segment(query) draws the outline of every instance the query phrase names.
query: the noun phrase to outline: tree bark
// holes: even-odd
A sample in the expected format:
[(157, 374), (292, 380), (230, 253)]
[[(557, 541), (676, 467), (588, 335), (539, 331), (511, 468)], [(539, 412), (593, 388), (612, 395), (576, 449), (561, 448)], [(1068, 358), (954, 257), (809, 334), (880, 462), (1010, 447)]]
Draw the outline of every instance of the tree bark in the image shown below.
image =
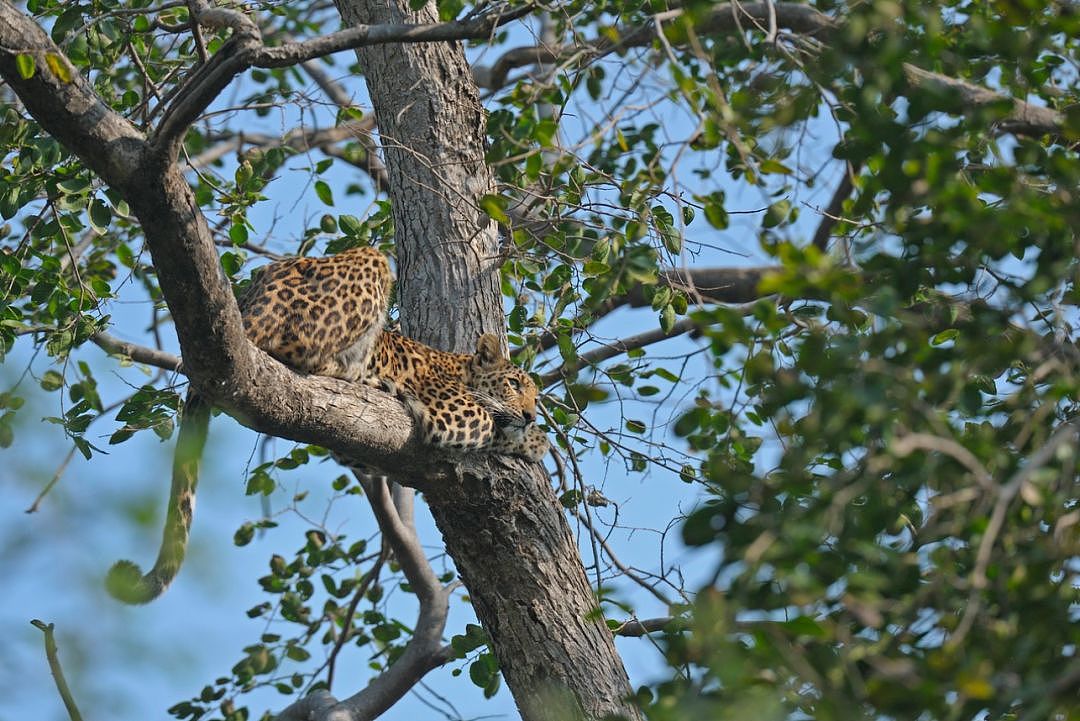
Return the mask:
[[(450, 555), (454, 559), (524, 720), (529, 721), (562, 721), (571, 717), (597, 719), (616, 714), (639, 720), (640, 712), (629, 702), (632, 688), (587, 580), (573, 536), (549, 482), (537, 464), (471, 457), (458, 466), (456, 479), (429, 485), (414, 477), (397, 479), (423, 488)], [(460, 43), (421, 45), (395, 44), (357, 49), (375, 110), (390, 183), (395, 225), (402, 326), (406, 333), (436, 347), (457, 352), (471, 352), (481, 331), (506, 336), (500, 289), (497, 225), (478, 208), (479, 198), (495, 186), (484, 160), (485, 115)], [(336, 0), (346, 24), (437, 21), (432, 3), (412, 13), (406, 0)]]

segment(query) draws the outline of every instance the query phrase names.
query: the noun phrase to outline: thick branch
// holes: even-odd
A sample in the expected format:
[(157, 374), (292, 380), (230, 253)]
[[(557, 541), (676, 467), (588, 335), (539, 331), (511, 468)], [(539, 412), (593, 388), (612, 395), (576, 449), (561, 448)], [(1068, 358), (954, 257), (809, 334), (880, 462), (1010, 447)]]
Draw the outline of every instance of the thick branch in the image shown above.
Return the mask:
[(640, 637), (657, 631), (683, 629), (688, 627), (687, 619), (678, 617), (660, 617), (649, 619), (627, 621), (613, 630), (614, 635), (625, 637)]
[[(763, 266), (742, 268), (728, 267), (700, 268), (674, 268), (662, 271), (659, 275), (658, 283), (687, 293), (692, 302), (741, 304), (755, 301), (763, 296), (758, 290), (761, 280), (770, 272), (782, 271), (780, 267)], [(609, 299), (602, 307), (602, 315), (620, 306), (641, 307), (652, 304), (647, 298), (642, 285), (637, 285), (625, 296)]]
[[(288, 42), (276, 47), (264, 47), (257, 27), (253, 23), (227, 20), (240, 14), (230, 11), (222, 11), (224, 20), (220, 23), (234, 29), (234, 35), (210, 60), (195, 71), (167, 110), (154, 137), (154, 145), (169, 158), (175, 158), (185, 131), (239, 74), (252, 67), (272, 68), (289, 66), (344, 50), (373, 45), (400, 43), (441, 42), (486, 38), (498, 26), (527, 14), (533, 8), (525, 6), (505, 15), (493, 15), (469, 21), (425, 24), (391, 24), (359, 25), (318, 38), (300, 42)], [(211, 16), (207, 10), (198, 20), (205, 23)]]
[[(259, 133), (240, 133), (226, 132), (214, 135), (212, 147), (190, 159), (189, 166), (196, 168), (204, 167), (245, 146), (254, 146), (264, 150), (278, 147), (282, 147), (301, 152), (314, 148), (321, 148), (347, 140), (355, 139), (367, 147), (370, 143), (370, 133), (374, 127), (374, 119), (372, 115), (357, 121), (347, 122), (334, 127), (317, 129), (311, 129), (300, 127), (295, 128), (282, 135), (270, 135)], [(374, 175), (380, 168), (370, 171)]]
[(332, 708), (338, 704), (337, 699), (325, 690), (316, 690), (307, 696), (292, 704), (284, 710), (276, 717), (276, 721), (309, 721), (327, 718)]
[[(128, 183), (145, 150), (144, 136), (125, 119), (108, 108), (97, 96), (88, 82), (75, 69), (43, 30), (31, 19), (17, 10), (13, 4), (4, 1), (0, 5), (0, 75), (46, 132), (80, 157), (108, 183), (116, 186)], [(34, 59), (35, 69), (30, 78), (23, 78), (17, 67), (18, 55), (27, 55)], [(66, 69), (67, 78), (57, 77), (49, 67), (49, 60)]]
[(1011, 101), (1012, 107), (1009, 112), (998, 124), (1002, 130), (1010, 133), (1034, 136), (1059, 134), (1063, 131), (1065, 120), (1064, 114), (1052, 109), (1027, 103), (961, 80), (924, 70), (905, 62), (903, 69), (908, 82), (914, 87), (933, 92), (955, 94), (959, 96), (963, 108), (983, 108)]
[[(45, 54), (60, 56), (59, 50), (35, 23), (6, 3), (0, 3), (0, 73), (42, 127), (83, 158), (87, 165), (120, 192), (143, 227), (164, 296), (173, 317), (183, 355), (184, 370), (195, 387), (218, 406), (260, 432), (332, 448), (359, 461), (378, 467), (391, 466), (419, 480), (441, 476), (445, 464), (420, 451), (421, 444), (413, 436), (413, 421), (398, 399), (376, 390), (330, 379), (299, 376), (252, 347), (245, 337), (235, 299), (222, 271), (210, 230), (180, 169), (159, 154), (148, 152), (142, 137), (123, 119), (109, 111), (77, 73), (66, 84), (46, 70)], [(20, 52), (40, 56), (35, 75), (23, 80), (14, 60)], [(95, 339), (107, 349), (120, 349), (109, 335)], [(175, 359), (146, 356), (143, 361), (160, 360), (170, 363)], [(143, 353), (128, 347), (134, 357)]]
[[(474, 75), (481, 86), (493, 90), (503, 87), (511, 70), (539, 63), (554, 63), (574, 57), (596, 58), (615, 51), (649, 45), (657, 39), (661, 23), (682, 16), (683, 10), (672, 10), (655, 15), (654, 22), (633, 26), (622, 26), (613, 33), (617, 40), (603, 38), (561, 50), (555, 50), (541, 46), (515, 48), (503, 54), (492, 67), (476, 67)], [(834, 19), (808, 6), (789, 2), (760, 2), (756, 3), (727, 3), (716, 6), (706, 15), (694, 20), (694, 30), (700, 36), (736, 32), (743, 28), (742, 23), (758, 22), (763, 24), (769, 22), (771, 12), (775, 12), (777, 26), (792, 32), (809, 36), (823, 36), (836, 29), (838, 23)]]
[(369, 25), (358, 24), (348, 28), (313, 40), (287, 43), (274, 47), (261, 47), (250, 57), (251, 66), (267, 68), (290, 66), (311, 59), (321, 57), (345, 50), (374, 45), (397, 43), (447, 42), (471, 39), (486, 39), (499, 26), (519, 18), (533, 11), (533, 6), (526, 5), (506, 14), (488, 16), (472, 20), (425, 24), (402, 24), (392, 23)]

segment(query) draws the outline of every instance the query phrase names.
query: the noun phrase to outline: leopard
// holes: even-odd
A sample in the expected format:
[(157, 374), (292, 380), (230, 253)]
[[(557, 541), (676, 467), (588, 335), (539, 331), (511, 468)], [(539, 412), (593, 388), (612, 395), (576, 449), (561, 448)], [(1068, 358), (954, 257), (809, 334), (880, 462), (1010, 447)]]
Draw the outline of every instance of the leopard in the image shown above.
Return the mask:
[(418, 426), (422, 443), (451, 451), (466, 453), (474, 451), (517, 456), (536, 462), (542, 460), (549, 448), (547, 438), (536, 424), (539, 392), (531, 377), (503, 355), (500, 341), (494, 334), (479, 335), (475, 354), (461, 354), (441, 351), (394, 331), (383, 331), (367, 371), (367, 376), (402, 399)]
[[(438, 350), (385, 327), (394, 278), (386, 256), (376, 249), (362, 245), (331, 256), (285, 258), (260, 268), (238, 299), (245, 335), (256, 347), (295, 371), (376, 386), (398, 395), (413, 417), (422, 442), (450, 453), (478, 452), (517, 456), (532, 462), (540, 462), (550, 449), (549, 441), (536, 422), (538, 391), (532, 378), (503, 355), (501, 341), (492, 333), (479, 336), (475, 354), (458, 354)], [(145, 575), (134, 561), (118, 560), (106, 576), (106, 588), (113, 597), (128, 604), (147, 604), (161, 595), (176, 578), (186, 555), (194, 509), (200, 462), (208, 435), (212, 405), (196, 391), (189, 389), (182, 411), (165, 524), (155, 565)]]

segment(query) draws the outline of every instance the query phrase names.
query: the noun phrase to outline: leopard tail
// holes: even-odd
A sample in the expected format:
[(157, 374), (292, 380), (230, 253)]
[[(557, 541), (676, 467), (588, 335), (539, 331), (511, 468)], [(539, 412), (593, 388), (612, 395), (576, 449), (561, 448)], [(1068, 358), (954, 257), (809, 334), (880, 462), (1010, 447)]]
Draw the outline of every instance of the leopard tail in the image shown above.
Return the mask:
[(172, 481), (163, 536), (157, 559), (152, 569), (144, 575), (138, 565), (131, 561), (121, 560), (114, 564), (107, 575), (105, 583), (107, 590), (114, 598), (129, 604), (146, 604), (161, 595), (178, 574), (186, 554), (195, 502), (195, 496), (201, 457), (206, 442), (211, 411), (211, 405), (195, 393), (189, 392), (184, 406), (172, 471)]

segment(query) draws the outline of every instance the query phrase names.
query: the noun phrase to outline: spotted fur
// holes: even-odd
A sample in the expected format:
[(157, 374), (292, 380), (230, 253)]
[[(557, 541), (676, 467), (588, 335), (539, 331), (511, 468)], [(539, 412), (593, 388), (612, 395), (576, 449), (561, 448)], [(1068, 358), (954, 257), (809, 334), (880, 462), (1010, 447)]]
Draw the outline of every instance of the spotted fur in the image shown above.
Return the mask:
[(536, 425), (538, 391), (532, 379), (503, 356), (499, 340), (491, 334), (480, 335), (475, 354), (457, 354), (440, 351), (394, 332), (386, 331), (380, 337), (369, 368), (370, 377), (379, 379), (402, 397), (420, 428), (422, 438), (427, 444), (452, 450), (489, 452), (520, 456), (533, 461), (541, 461), (548, 448), (547, 438)]

